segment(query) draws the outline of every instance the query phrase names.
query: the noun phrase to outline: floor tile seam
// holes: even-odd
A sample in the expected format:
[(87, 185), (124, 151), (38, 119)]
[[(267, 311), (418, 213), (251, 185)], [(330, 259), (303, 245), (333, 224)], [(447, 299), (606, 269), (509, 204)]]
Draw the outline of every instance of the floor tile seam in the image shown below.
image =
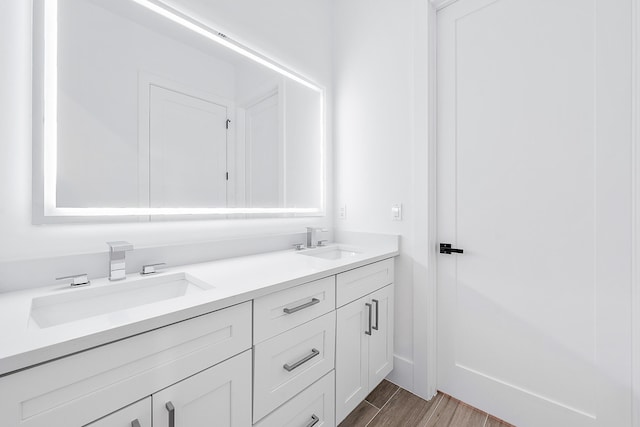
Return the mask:
[(365, 400), (366, 403), (373, 407), (377, 411), (371, 419), (366, 423), (364, 427), (368, 427), (371, 422), (376, 418), (382, 409), (377, 408), (376, 406)]
[(435, 404), (435, 406), (432, 412), (424, 423), (424, 427), (426, 427), (433, 416), (436, 413), (438, 408), (444, 397), (444, 395), (440, 393), (439, 399), (438, 400)]
[[(389, 402), (390, 401), (391, 401), (396, 394), (400, 391), (401, 387), (398, 387), (398, 388), (388, 400), (378, 411), (374, 416), (365, 426), (366, 427), (368, 427), (371, 422), (375, 419)], [(372, 406), (376, 407), (374, 405), (370, 405)]]
[(389, 401), (403, 388), (396, 385), (397, 389), (396, 390), (385, 402), (380, 408), (380, 410), (389, 403)]

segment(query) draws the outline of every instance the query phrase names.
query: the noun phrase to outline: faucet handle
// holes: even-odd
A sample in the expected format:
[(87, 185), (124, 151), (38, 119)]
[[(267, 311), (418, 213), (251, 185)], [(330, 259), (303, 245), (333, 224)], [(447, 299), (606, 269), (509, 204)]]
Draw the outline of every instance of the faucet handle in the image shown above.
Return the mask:
[(326, 239), (322, 239), (324, 240), (318, 240), (317, 245), (319, 247), (327, 246), (328, 240)]
[(296, 251), (300, 251), (304, 249), (305, 249), (305, 245), (302, 243), (297, 243), (292, 245), (295, 249)]
[(61, 277), (56, 278), (56, 280), (72, 279), (72, 280), (70, 284), (71, 287), (76, 287), (85, 286), (90, 284), (90, 280), (88, 278), (88, 274), (86, 273), (83, 273), (79, 274)]
[(143, 275), (153, 274), (157, 273), (156, 267), (163, 266), (167, 265), (165, 264), (167, 263), (157, 263), (153, 264), (144, 265), (140, 274)]

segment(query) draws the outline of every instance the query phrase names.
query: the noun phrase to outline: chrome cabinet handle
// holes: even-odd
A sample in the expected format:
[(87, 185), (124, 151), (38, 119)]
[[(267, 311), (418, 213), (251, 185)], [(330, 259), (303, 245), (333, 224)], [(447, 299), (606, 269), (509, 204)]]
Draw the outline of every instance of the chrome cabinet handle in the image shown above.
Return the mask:
[(312, 306), (316, 304), (320, 303), (320, 300), (316, 298), (312, 298), (312, 300), (311, 301), (296, 307), (292, 308), (285, 308), (283, 309), (284, 313), (289, 314), (291, 314), (304, 309)]
[(305, 426), (308, 427), (312, 427), (316, 425), (319, 421), (320, 420), (314, 413), (311, 418), (311, 421)]
[(165, 404), (165, 406), (168, 411), (168, 415), (169, 427), (175, 427), (175, 408), (171, 401), (170, 401)]
[(284, 364), (283, 367), (286, 371), (290, 372), (315, 357), (319, 355), (320, 353), (317, 349), (313, 348), (311, 353), (298, 361), (290, 365), (288, 364)]
[(138, 419), (136, 419), (131, 422), (131, 427), (141, 427), (141, 425)]
[(375, 299), (372, 300), (372, 301), (375, 305), (375, 326), (372, 326), (372, 329), (375, 330), (379, 330), (379, 301)]
[(371, 335), (372, 335), (372, 305), (369, 303), (365, 303), (365, 305), (368, 309), (368, 330), (364, 332), (366, 333), (364, 334)]

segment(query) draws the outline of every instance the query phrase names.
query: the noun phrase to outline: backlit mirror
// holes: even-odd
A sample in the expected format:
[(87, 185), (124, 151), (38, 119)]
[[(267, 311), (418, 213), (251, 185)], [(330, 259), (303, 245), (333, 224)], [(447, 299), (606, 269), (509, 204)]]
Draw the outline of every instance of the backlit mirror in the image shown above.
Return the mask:
[(324, 208), (324, 90), (311, 81), (249, 49), (162, 2), (145, 0), (41, 0), (34, 2), (34, 218), (48, 223), (47, 218), (177, 215), (192, 214), (227, 215), (238, 214), (321, 215)]

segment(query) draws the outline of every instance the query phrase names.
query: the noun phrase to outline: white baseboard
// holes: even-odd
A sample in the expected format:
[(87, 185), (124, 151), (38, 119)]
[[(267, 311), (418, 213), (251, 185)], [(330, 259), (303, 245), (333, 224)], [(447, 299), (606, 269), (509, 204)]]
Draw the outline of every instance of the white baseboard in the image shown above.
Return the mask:
[(397, 355), (394, 355), (394, 368), (392, 372), (388, 375), (386, 379), (391, 382), (413, 393), (413, 361), (403, 358)]

